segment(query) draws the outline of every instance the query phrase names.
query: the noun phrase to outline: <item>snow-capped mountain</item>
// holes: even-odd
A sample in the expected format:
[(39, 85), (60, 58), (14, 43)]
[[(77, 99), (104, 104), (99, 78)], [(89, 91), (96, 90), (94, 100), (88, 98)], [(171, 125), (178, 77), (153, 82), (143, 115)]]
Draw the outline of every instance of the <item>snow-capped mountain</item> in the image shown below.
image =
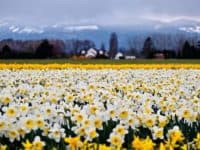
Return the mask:
[(7, 23), (0, 22), (0, 31), (5, 30), (7, 30), (7, 32), (18, 33), (22, 33), (33, 34), (37, 33), (40, 34), (48, 31), (49, 30), (56, 31), (60, 31), (60, 30), (64, 32), (72, 32), (89, 31), (98, 30), (99, 28), (99, 26), (95, 25), (80, 25), (74, 26), (64, 25), (60, 25), (56, 24), (52, 26), (36, 27), (27, 26), (15, 25), (10, 25)]
[(94, 25), (75, 25), (57, 24), (50, 26), (42, 26), (42, 25), (38, 27), (34, 26), (29, 26), (19, 25), (7, 22), (0, 21), (0, 39), (8, 39), (8, 38), (25, 40), (30, 39), (39, 39), (50, 38), (66, 40), (69, 39), (86, 39), (93, 40), (98, 47), (103, 41), (107, 46), (110, 36), (111, 32), (116, 32), (119, 39), (119, 43), (121, 47), (125, 47), (127, 44), (127, 39), (136, 35), (140, 35), (145, 37), (152, 33), (165, 33), (174, 34), (179, 33), (192, 34), (196, 33), (200, 35), (200, 22), (188, 20), (178, 20), (171, 22), (151, 21), (147, 21), (140, 24), (130, 26), (103, 26), (92, 24)]
[(31, 33), (39, 33), (40, 34), (44, 32), (44, 30), (42, 29), (30, 27), (22, 27), (14, 26), (10, 26), (9, 29), (10, 32), (15, 33), (21, 34), (24, 33), (30, 34)]
[(199, 33), (200, 35), (200, 26), (195, 26), (191, 27), (180, 27), (179, 30), (184, 31), (190, 33)]
[(98, 30), (99, 28), (99, 26), (95, 25), (80, 25), (74, 26), (64, 25), (54, 24), (56, 25), (51, 26), (56, 29), (60, 28), (67, 32), (81, 31), (90, 30)]

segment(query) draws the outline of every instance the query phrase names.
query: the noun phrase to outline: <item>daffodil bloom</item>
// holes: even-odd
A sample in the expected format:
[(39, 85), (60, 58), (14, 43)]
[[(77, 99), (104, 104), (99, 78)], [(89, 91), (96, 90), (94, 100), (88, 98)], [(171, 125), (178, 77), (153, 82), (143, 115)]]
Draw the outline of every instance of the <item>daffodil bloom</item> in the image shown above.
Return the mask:
[(181, 150), (188, 150), (187, 144), (183, 144), (185, 145), (181, 146)]
[(154, 150), (154, 145), (155, 145), (152, 140), (148, 137), (143, 141), (143, 145), (146, 150)]
[(123, 141), (122, 143), (122, 137), (119, 136), (121, 135), (113, 134), (110, 136), (109, 142), (110, 140), (111, 146), (112, 144), (115, 148), (120, 149), (122, 145)]
[(196, 138), (194, 139), (195, 143), (196, 149), (200, 149), (200, 133), (198, 133)]
[(128, 111), (124, 110), (122, 110), (119, 115), (120, 118), (122, 119), (126, 119), (128, 116)]
[(172, 145), (176, 144), (176, 142), (179, 142), (184, 140), (183, 134), (182, 133), (176, 125), (173, 129), (169, 130), (169, 136), (172, 143)]
[(94, 129), (90, 129), (88, 132), (88, 135), (91, 140), (97, 137), (98, 135), (96, 131), (96, 129), (92, 128)]
[(0, 150), (6, 150), (7, 149), (7, 145), (1, 145), (0, 143)]
[(43, 150), (45, 145), (45, 142), (41, 141), (40, 137), (38, 136), (37, 135), (34, 139), (34, 141), (32, 143), (33, 149), (36, 150)]
[(141, 141), (139, 137), (134, 137), (133, 141), (132, 142), (132, 147), (136, 150), (142, 150), (144, 148), (143, 143), (142, 139)]
[(80, 137), (67, 137), (63, 139), (65, 140), (64, 141), (69, 144), (70, 148), (70, 150), (75, 150), (76, 148), (81, 147), (82, 143), (80, 140)]
[(95, 128), (99, 129), (102, 128), (102, 120), (99, 118), (95, 118), (94, 123)]
[(16, 113), (16, 109), (11, 107), (12, 108), (8, 108), (6, 112), (6, 115), (9, 117), (15, 117), (17, 112)]
[(27, 142), (22, 142), (22, 144), (25, 150), (32, 150), (33, 144), (28, 140), (25, 141)]
[(102, 144), (99, 145), (99, 150), (113, 150), (113, 148)]
[(162, 143), (160, 143), (159, 150), (166, 150), (166, 148), (164, 144)]
[(0, 131), (4, 129), (5, 129), (6, 125), (6, 121), (0, 120)]
[(27, 118), (27, 120), (25, 120), (24, 124), (26, 128), (31, 130), (31, 128), (32, 130), (34, 126), (34, 122), (31, 118)]

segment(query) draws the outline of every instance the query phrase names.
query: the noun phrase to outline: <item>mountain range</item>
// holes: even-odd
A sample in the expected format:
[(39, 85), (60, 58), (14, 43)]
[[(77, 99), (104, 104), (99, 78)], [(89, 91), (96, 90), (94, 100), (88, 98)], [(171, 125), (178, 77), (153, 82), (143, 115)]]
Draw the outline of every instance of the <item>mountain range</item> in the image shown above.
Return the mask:
[(136, 36), (146, 37), (153, 33), (172, 34), (185, 34), (189, 36), (197, 35), (199, 38), (200, 34), (200, 22), (196, 21), (188, 20), (178, 20), (171, 22), (151, 21), (150, 20), (142, 23), (137, 23), (131, 26), (112, 26), (90, 25), (75, 25), (57, 24), (49, 26), (42, 26), (38, 27), (21, 25), (13, 24), (6, 22), (0, 21), (0, 40), (5, 39), (18, 39), (23, 40), (42, 39), (46, 38), (51, 39), (60, 39), (64, 40), (71, 39), (86, 39), (94, 41), (98, 48), (103, 42), (106, 46), (108, 46), (110, 35), (113, 31), (117, 33), (119, 39), (119, 43), (120, 47), (126, 47), (129, 38)]

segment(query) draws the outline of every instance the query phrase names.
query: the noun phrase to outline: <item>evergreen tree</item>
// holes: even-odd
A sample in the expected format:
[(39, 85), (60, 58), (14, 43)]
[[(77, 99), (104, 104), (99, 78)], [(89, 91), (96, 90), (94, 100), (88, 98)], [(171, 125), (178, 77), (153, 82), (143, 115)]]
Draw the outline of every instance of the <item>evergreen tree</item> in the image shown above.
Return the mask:
[(118, 50), (118, 38), (116, 33), (112, 33), (110, 37), (110, 42), (109, 57), (112, 59), (114, 59), (116, 54), (117, 54)]
[(3, 46), (2, 51), (2, 57), (5, 58), (11, 58), (11, 49), (7, 44)]
[(105, 46), (103, 42), (101, 45), (101, 48), (100, 49), (104, 51), (105, 51)]
[(185, 41), (185, 42), (182, 49), (182, 58), (190, 58), (191, 54), (191, 47), (189, 42), (187, 41)]
[(47, 41), (49, 40), (43, 40), (42, 42), (37, 49), (35, 54), (37, 58), (47, 58), (52, 57), (52, 52), (53, 46)]
[(145, 58), (152, 58), (153, 57), (154, 45), (151, 37), (150, 37), (146, 38), (146, 39), (144, 43), (142, 54)]

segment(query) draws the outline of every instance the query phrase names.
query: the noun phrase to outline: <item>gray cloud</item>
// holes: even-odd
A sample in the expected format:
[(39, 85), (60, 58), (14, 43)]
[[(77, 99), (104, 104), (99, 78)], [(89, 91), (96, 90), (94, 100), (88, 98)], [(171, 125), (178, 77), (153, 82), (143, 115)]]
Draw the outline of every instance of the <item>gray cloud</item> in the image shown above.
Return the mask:
[(0, 0), (0, 20), (8, 20), (13, 22), (17, 24), (40, 25), (51, 25), (59, 23), (70, 24), (89, 24), (112, 25), (121, 24), (126, 25), (130, 25), (150, 19), (164, 21), (168, 21), (181, 18), (182, 19), (186, 18), (187, 19), (200, 20), (200, 12), (199, 8), (200, 2), (199, 0)]

